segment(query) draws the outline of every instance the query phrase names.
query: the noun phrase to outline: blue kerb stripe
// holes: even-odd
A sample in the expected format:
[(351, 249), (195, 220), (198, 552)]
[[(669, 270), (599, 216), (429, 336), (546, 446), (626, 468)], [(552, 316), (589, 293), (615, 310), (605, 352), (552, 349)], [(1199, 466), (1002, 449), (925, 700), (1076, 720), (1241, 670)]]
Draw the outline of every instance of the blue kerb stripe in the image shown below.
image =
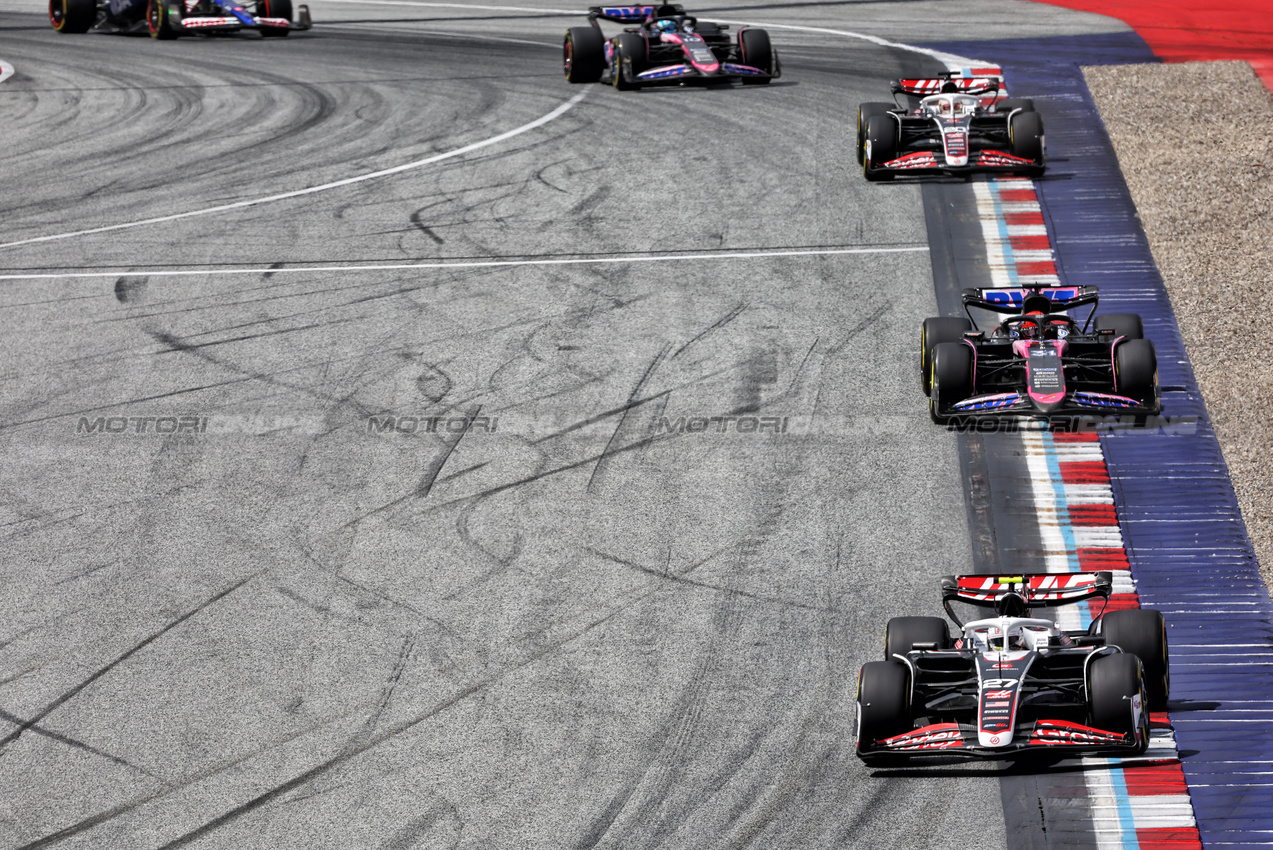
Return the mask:
[(1136, 826), (1130, 803), (1130, 797), (1128, 793), (1123, 769), (1115, 767), (1109, 771), (1109, 778), (1114, 792), (1120, 824), (1122, 831), (1122, 847), (1126, 850), (1139, 850), (1139, 844), (1136, 832)]

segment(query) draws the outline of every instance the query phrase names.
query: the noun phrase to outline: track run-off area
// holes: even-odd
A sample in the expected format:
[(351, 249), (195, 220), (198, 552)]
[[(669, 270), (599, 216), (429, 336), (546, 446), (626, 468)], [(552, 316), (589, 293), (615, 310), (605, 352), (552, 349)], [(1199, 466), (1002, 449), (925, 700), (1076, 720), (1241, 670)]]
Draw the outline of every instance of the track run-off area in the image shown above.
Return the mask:
[(937, 576), (980, 566), (965, 441), (928, 422), (916, 372), (919, 321), (942, 312), (932, 189), (865, 183), (853, 158), (856, 104), (888, 97), (888, 81), (964, 55), (934, 42), (1123, 35), (1127, 27), (1107, 17), (1006, 0), (691, 6), (703, 18), (768, 26), (785, 74), (770, 87), (625, 91), (569, 87), (560, 74), (561, 33), (584, 17), (520, 6), (369, 0), (316, 0), (313, 30), (283, 39), (59, 36), (39, 9), (0, 2), (0, 89), (9, 177), (0, 224), (0, 300), (6, 316), (0, 422), (7, 552), (0, 622), (0, 845), (18, 847), (735, 848), (1138, 846), (1108, 764), (1069, 765), (1047, 773), (992, 762), (873, 772), (853, 755), (853, 694), (859, 665), (879, 656), (889, 616), (938, 613)]

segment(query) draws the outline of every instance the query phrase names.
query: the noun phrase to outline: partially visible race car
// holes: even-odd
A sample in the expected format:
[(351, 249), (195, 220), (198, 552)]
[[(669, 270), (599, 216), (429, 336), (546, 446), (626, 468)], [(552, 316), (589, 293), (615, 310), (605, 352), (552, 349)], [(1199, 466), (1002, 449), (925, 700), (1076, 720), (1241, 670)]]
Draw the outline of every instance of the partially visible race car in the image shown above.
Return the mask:
[[(1096, 286), (1066, 287), (1027, 286), (1018, 288), (965, 288), (962, 298), (968, 317), (927, 318), (922, 324), (920, 365), (922, 388), (929, 397), (930, 417), (937, 423), (963, 422), (990, 417), (1021, 417), (1046, 418), (1117, 415), (1148, 416), (1162, 411), (1155, 346), (1143, 337), (1142, 319), (1136, 314), (1094, 315), (1100, 297)], [(1007, 315), (986, 333), (974, 325), (971, 307)], [(1082, 325), (1064, 311), (1086, 305), (1092, 306)]]
[[(745, 85), (766, 85), (781, 75), (781, 64), (765, 30), (747, 26), (740, 28), (734, 41), (725, 33), (729, 26), (700, 20), (686, 13), (679, 3), (654, 6), (590, 7), (588, 18), (590, 26), (569, 28), (562, 47), (565, 78), (572, 83), (604, 82), (620, 89), (635, 89), (646, 85), (679, 84), (691, 82), (722, 83), (739, 80)], [(635, 24), (612, 38), (605, 39), (598, 20)]]
[[(944, 576), (940, 581), (943, 606), (960, 631), (953, 639), (941, 617), (895, 617), (887, 623), (885, 660), (866, 662), (858, 677), (856, 753), (870, 765), (898, 764), (917, 757), (1020, 758), (1035, 754), (1053, 758), (1097, 753), (1124, 755), (1144, 753), (1149, 743), (1149, 711), (1165, 711), (1170, 689), (1168, 646), (1163, 615), (1148, 608), (1095, 613), (1090, 629), (1066, 632), (1052, 620), (1030, 616), (1030, 610), (1100, 599), (1107, 603), (1112, 590), (1111, 572), (1090, 573)], [(994, 608), (994, 617), (962, 623), (951, 602)]]
[(188, 33), (227, 33), (246, 29), (257, 30), (264, 37), (284, 37), (291, 31), (311, 29), (312, 24), (308, 6), (299, 5), (299, 19), (293, 20), (292, 0), (253, 0), (244, 4), (231, 0), (50, 0), (49, 13), (52, 28), (61, 33), (83, 33), (93, 30), (120, 33), (147, 32), (156, 39), (173, 39)]
[(903, 79), (892, 83), (893, 96), (906, 95), (914, 102), (909, 106), (885, 102), (862, 103), (858, 110), (858, 160), (868, 181), (890, 180), (895, 176), (934, 173), (959, 175), (974, 172), (1015, 172), (1037, 177), (1045, 170), (1045, 141), (1043, 123), (1030, 99), (1001, 97), (1002, 76), (959, 76), (959, 72), (944, 72), (931, 79)]

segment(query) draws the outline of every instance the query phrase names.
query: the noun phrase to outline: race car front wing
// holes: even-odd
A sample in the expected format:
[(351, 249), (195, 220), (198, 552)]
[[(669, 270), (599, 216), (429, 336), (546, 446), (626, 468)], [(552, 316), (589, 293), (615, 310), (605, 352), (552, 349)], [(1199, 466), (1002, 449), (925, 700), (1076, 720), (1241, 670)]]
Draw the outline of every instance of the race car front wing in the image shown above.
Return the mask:
[(951, 755), (992, 759), (1019, 755), (1024, 752), (1047, 753), (1057, 752), (1072, 753), (1137, 753), (1143, 749), (1141, 729), (1125, 734), (1099, 729), (1070, 721), (1041, 719), (1020, 726), (1009, 744), (997, 748), (979, 744), (977, 725), (949, 722), (924, 726), (896, 736), (872, 742), (858, 741), (858, 755), (868, 759), (873, 756), (902, 756), (918, 758)]

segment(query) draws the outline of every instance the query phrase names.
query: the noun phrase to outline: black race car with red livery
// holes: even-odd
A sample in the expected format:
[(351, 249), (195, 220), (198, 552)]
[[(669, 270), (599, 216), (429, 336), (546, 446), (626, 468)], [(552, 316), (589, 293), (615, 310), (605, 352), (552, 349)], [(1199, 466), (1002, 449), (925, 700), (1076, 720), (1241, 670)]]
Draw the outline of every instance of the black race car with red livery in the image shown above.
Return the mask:
[[(1063, 631), (1054, 620), (1029, 616), (1031, 610), (1099, 599), (1107, 604), (1114, 585), (1111, 572), (1092, 573), (946, 576), (940, 581), (943, 606), (960, 631), (953, 637), (940, 617), (897, 617), (888, 621), (885, 660), (866, 662), (858, 677), (856, 753), (865, 763), (882, 766), (924, 757), (1021, 758), (1036, 755), (1054, 759), (1087, 754), (1130, 755), (1143, 753), (1149, 745), (1149, 712), (1165, 710), (1170, 686), (1167, 638), (1162, 614), (1145, 608), (1096, 613), (1088, 630)], [(994, 609), (994, 617), (963, 623), (952, 608), (954, 602)]]
[[(635, 89), (649, 85), (700, 83), (727, 83), (737, 79), (745, 85), (764, 85), (781, 76), (781, 64), (765, 30), (744, 25), (733, 40), (727, 33), (729, 26), (701, 20), (686, 14), (682, 5), (668, 4), (659, 6), (591, 7), (588, 17), (590, 26), (569, 28), (562, 50), (565, 76), (570, 83), (604, 82), (620, 89)], [(635, 24), (606, 40), (598, 21)]]
[(863, 103), (859, 106), (857, 158), (868, 181), (888, 180), (898, 175), (946, 174), (957, 175), (979, 172), (1014, 172), (1037, 177), (1045, 170), (1045, 141), (1043, 123), (1031, 100), (1001, 97), (1002, 78), (998, 76), (960, 76), (959, 72), (946, 72), (930, 79), (906, 79), (892, 82), (893, 97), (907, 96), (911, 105), (882, 102)]
[[(927, 318), (922, 324), (920, 366), (922, 387), (929, 398), (930, 415), (934, 422), (968, 424), (979, 419), (1005, 417), (1051, 419), (1091, 416), (1130, 416), (1138, 419), (1162, 412), (1155, 346), (1143, 337), (1142, 319), (1133, 313), (1094, 316), (1099, 298), (1097, 286), (1027, 286), (1018, 288), (966, 288), (961, 295), (968, 316)], [(1002, 315), (994, 326), (982, 331), (973, 320), (972, 308)], [(1066, 312), (1088, 304), (1091, 309), (1082, 325)]]
[(235, 0), (50, 0), (49, 13), (52, 27), (60, 33), (84, 33), (90, 30), (118, 33), (148, 33), (156, 39), (174, 39), (186, 34), (222, 34), (254, 29), (264, 37), (284, 37), (294, 30), (308, 30), (312, 25), (307, 5), (299, 5), (299, 17), (294, 20), (292, 0), (254, 0), (242, 3)]

